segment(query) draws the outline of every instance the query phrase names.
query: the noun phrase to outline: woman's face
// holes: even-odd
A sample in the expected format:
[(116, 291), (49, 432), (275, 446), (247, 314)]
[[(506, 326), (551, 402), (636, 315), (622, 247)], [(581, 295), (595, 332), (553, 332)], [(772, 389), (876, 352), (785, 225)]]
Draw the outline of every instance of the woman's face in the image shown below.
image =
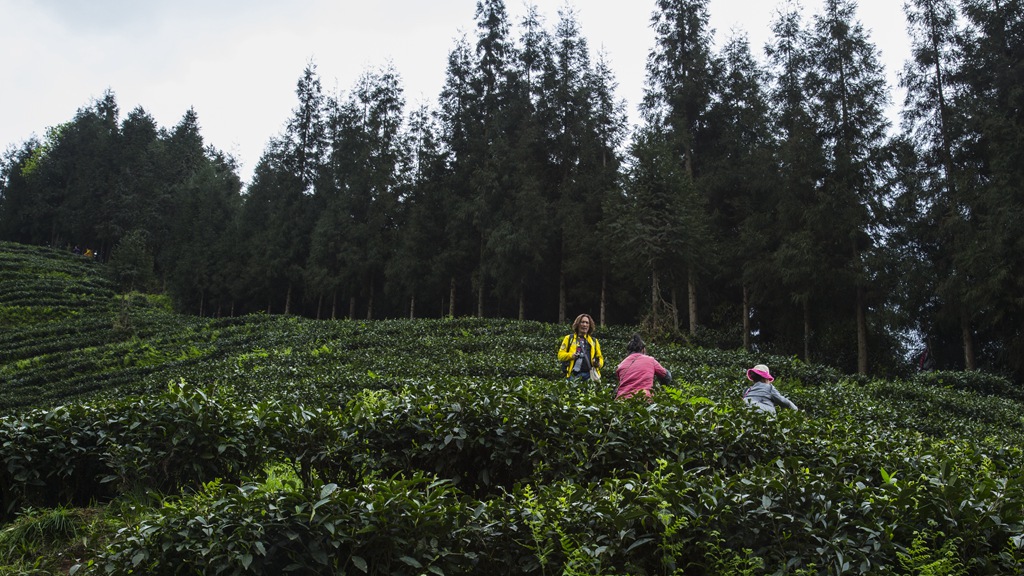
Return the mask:
[(580, 334), (588, 334), (590, 329), (590, 321), (588, 317), (583, 317), (579, 323), (578, 330)]

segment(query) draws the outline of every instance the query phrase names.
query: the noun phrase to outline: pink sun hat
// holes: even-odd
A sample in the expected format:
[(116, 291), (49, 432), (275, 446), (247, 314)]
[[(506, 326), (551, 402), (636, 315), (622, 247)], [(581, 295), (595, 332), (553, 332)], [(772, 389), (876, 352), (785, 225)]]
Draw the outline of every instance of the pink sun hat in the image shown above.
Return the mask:
[(764, 378), (768, 382), (774, 382), (774, 377), (770, 373), (769, 368), (765, 365), (759, 364), (747, 370), (747, 378), (752, 381), (751, 373), (757, 374)]

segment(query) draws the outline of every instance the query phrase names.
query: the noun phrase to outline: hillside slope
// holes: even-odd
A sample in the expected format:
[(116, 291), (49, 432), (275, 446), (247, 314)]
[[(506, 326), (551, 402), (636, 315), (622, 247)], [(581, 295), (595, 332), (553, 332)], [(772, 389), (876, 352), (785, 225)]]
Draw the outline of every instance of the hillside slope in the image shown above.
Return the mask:
[[(158, 297), (114, 294), (95, 263), (50, 250), (3, 244), (0, 248), (0, 407), (0, 492), (5, 520), (29, 512), (0, 532), (0, 541), (41, 511), (108, 501), (113, 532), (75, 553), (86, 573), (129, 574), (221, 570), (226, 574), (275, 574), (291, 566), (312, 573), (425, 574), (672, 574), (914, 574), (943, 569), (949, 574), (1012, 574), (1024, 567), (1024, 490), (1021, 403), (1004, 381), (982, 375), (931, 374), (907, 382), (857, 379), (793, 359), (652, 343), (650, 349), (677, 377), (674, 387), (657, 389), (654, 403), (614, 401), (612, 370), (600, 385), (576, 386), (562, 380), (553, 354), (566, 326), (492, 319), (329, 321), (263, 315), (209, 320), (173, 314)], [(742, 406), (743, 369), (760, 362), (770, 364), (780, 386), (803, 410), (767, 418)], [(622, 358), (630, 327), (610, 327), (597, 332), (610, 365)], [(152, 507), (131, 498), (150, 493)]]
[[(427, 377), (469, 378), (489, 376), (559, 378), (554, 352), (567, 327), (540, 323), (466, 318), (454, 320), (318, 321), (286, 316), (255, 315), (216, 319), (173, 314), (163, 298), (138, 294), (117, 296), (100, 265), (69, 252), (0, 242), (0, 411), (21, 407), (42, 407), (70, 401), (159, 392), (175, 381), (211, 382), (253, 399), (263, 398), (262, 382), (281, 384), (291, 400), (308, 403), (333, 403), (361, 388), (392, 388)], [(778, 383), (804, 410), (821, 417), (858, 420), (886, 428), (906, 429), (940, 438), (987, 438), (1019, 445), (1024, 436), (1022, 392), (1012, 387), (1007, 380), (979, 373), (925, 373), (910, 381), (865, 380), (786, 357), (767, 357), (744, 352), (695, 349), (652, 342), (650, 351), (671, 369), (688, 395), (710, 398), (717, 402), (738, 402), (746, 367), (766, 362), (780, 378)], [(598, 332), (610, 365), (624, 356), (631, 327), (613, 326)], [(604, 385), (610, 393), (615, 384), (613, 371), (608, 369)]]

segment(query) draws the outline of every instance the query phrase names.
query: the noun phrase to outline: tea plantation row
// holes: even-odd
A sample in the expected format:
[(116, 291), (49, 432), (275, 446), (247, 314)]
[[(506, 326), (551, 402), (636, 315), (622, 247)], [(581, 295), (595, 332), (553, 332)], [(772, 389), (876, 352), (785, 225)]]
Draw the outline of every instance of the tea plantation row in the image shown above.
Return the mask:
[[(561, 379), (553, 353), (567, 326), (483, 319), (358, 321), (315, 321), (263, 315), (206, 320), (172, 314), (157, 297), (114, 295), (96, 263), (56, 251), (0, 243), (0, 488), (5, 526), (0, 532), (0, 573), (192, 574), (1018, 574), (1024, 571), (1021, 396), (1005, 379), (978, 374), (928, 374), (906, 381), (861, 380), (792, 359), (651, 343), (651, 351), (678, 377), (674, 387), (657, 389), (654, 402), (613, 400), (613, 366), (623, 355), (630, 327), (610, 327), (597, 333), (610, 365), (601, 384), (573, 385)], [(768, 362), (783, 391), (803, 409), (771, 418), (746, 408), (740, 400), (746, 366)], [(31, 545), (16, 538), (47, 518), (75, 518), (64, 548)], [(27, 276), (62, 278), (58, 283), (36, 283)]]

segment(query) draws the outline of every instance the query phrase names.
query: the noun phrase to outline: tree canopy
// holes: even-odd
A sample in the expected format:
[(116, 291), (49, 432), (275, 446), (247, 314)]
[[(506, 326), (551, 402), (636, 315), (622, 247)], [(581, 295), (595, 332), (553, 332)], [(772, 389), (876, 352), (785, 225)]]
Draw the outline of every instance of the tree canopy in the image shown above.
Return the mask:
[(911, 0), (904, 6), (913, 55), (901, 72), (901, 126), (889, 123), (890, 89), (869, 31), (859, 22), (855, 0), (830, 0), (808, 17), (794, 3), (781, 6), (763, 52), (738, 33), (716, 48), (706, 0), (657, 0), (640, 126), (630, 126), (605, 55), (593, 51), (570, 4), (550, 23), (532, 6), (520, 22), (510, 22), (503, 0), (478, 0), (473, 29), (453, 42), (437, 101), (408, 107), (400, 72), (388, 64), (368, 69), (344, 91), (325, 92), (313, 60), (298, 75), (295, 106), (258, 161), (252, 180), (243, 187), (231, 156), (204, 143), (199, 115), (189, 108), (174, 127), (162, 128), (142, 106), (122, 114), (112, 90), (84, 106), (71, 119), (5, 151), (0, 159), (0, 240), (74, 248), (112, 262), (126, 289), (166, 290), (180, 310), (207, 316), (263, 312), (330, 318), (487, 316), (564, 322), (584, 311), (606, 324), (641, 323), (662, 335), (709, 345), (799, 356), (867, 374), (906, 370), (913, 350), (927, 346), (940, 368), (981, 368), (1024, 376), (1024, 271), (1021, 267), (1024, 160), (1019, 144), (1024, 137), (1024, 12), (1019, 1)]

